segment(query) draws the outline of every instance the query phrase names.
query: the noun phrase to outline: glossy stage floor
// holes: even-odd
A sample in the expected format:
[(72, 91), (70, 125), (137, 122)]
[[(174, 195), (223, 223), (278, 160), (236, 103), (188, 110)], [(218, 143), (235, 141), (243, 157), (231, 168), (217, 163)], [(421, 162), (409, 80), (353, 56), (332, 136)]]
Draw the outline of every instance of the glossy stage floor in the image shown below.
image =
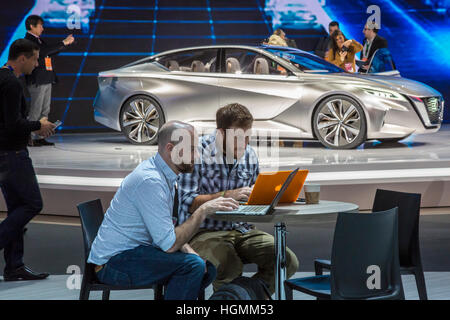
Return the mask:
[[(376, 189), (381, 188), (422, 193), (422, 207), (437, 207), (450, 206), (450, 129), (450, 125), (445, 125), (438, 133), (426, 135), (414, 135), (398, 143), (369, 142), (354, 150), (331, 150), (323, 148), (318, 142), (301, 142), (291, 146), (292, 142), (288, 141), (273, 154), (266, 154), (266, 148), (258, 148), (261, 171), (285, 170), (297, 167), (310, 169), (307, 181), (321, 184), (321, 199), (347, 201), (357, 203), (361, 209), (370, 209)], [(30, 148), (30, 152), (41, 188), (45, 203), (44, 214), (76, 215), (75, 204), (95, 198), (101, 198), (106, 208), (121, 180), (142, 161), (156, 153), (156, 146), (132, 146), (120, 133), (101, 134), (67, 134), (53, 137), (49, 139), (57, 144), (53, 147), (38, 147)]]

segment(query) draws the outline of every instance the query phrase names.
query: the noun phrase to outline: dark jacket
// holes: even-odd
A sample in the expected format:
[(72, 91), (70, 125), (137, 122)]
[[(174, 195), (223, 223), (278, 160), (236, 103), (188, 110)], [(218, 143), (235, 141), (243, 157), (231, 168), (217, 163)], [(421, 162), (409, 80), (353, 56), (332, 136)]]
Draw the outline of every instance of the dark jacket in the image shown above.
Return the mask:
[(314, 54), (324, 59), (326, 58), (326, 52), (330, 49), (331, 41), (331, 37), (329, 36), (325, 36), (327, 37), (320, 37), (315, 49)]
[(287, 43), (289, 47), (296, 48), (297, 48), (297, 45), (295, 40), (293, 39), (287, 39), (286, 37), (286, 43)]
[(2, 67), (0, 70), (0, 150), (20, 150), (26, 148), (30, 134), (33, 131), (39, 130), (41, 125), (39, 121), (28, 121), (26, 116), (27, 112), (27, 108), (23, 93), (23, 87), (12, 71)]
[[(388, 43), (386, 39), (378, 35), (374, 38), (374, 39), (372, 44), (370, 48), (367, 60), (367, 64), (369, 63), (374, 54), (376, 50), (383, 48), (387, 48), (388, 47)], [(367, 40), (367, 39), (364, 39), (363, 44), (363, 48)], [(360, 57), (363, 58), (363, 51), (361, 51)]]
[(50, 45), (40, 37), (40, 43), (38, 38), (27, 32), (24, 38), (36, 43), (40, 47), (39, 58), (38, 62), (39, 66), (35, 68), (31, 75), (25, 76), (26, 83), (27, 85), (34, 84), (41, 85), (43, 84), (56, 83), (57, 79), (56, 74), (54, 68), (54, 62), (52, 58), (52, 66), (53, 70), (51, 71), (46, 70), (44, 58), (47, 57), (51, 57), (58, 54), (60, 52), (65, 49), (65, 44), (61, 41), (56, 44)]

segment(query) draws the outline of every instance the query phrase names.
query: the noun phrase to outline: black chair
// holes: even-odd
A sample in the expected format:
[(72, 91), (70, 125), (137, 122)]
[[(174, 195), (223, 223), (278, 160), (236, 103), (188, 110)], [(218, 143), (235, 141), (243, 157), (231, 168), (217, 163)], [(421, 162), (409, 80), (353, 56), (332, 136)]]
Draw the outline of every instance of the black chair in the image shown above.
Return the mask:
[[(372, 211), (377, 211), (386, 210), (394, 207), (398, 207), (398, 211), (399, 229), (398, 233), (399, 237), (399, 252), (400, 268), (401, 274), (411, 274), (415, 276), (416, 284), (420, 300), (427, 300), (427, 293), (420, 252), (419, 237), (419, 222), (420, 212), (421, 194), (399, 192), (395, 191), (377, 189), (373, 206)], [(314, 264), (316, 275), (323, 275), (323, 269), (330, 269), (330, 260), (315, 260)]]
[(117, 286), (100, 283), (96, 277), (93, 264), (87, 263), (87, 259), (89, 255), (92, 244), (96, 236), (104, 215), (101, 202), (99, 199), (91, 201), (82, 203), (77, 206), (81, 221), (84, 243), (85, 265), (80, 294), (80, 300), (88, 300), (91, 291), (103, 291), (102, 296), (102, 300), (109, 300), (111, 290), (121, 290), (144, 289), (154, 289), (155, 295), (155, 300), (163, 300), (163, 285), (152, 285), (136, 287), (124, 286)]
[(371, 214), (349, 213), (339, 213), (337, 220), (334, 236), (332, 254), (332, 262), (330, 275), (322, 275), (304, 278), (285, 280), (286, 299), (293, 299), (293, 290), (297, 290), (321, 299), (334, 299), (338, 300), (349, 299), (388, 300), (404, 299), (404, 293), (401, 280), (398, 247), (398, 226), (397, 207), (389, 210)]

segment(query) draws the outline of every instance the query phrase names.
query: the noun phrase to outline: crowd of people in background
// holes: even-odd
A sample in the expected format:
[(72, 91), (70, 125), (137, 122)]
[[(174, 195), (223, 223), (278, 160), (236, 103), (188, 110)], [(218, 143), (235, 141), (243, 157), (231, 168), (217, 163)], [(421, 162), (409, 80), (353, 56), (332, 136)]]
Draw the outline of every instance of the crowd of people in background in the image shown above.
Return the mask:
[[(374, 22), (370, 22), (366, 23), (363, 29), (364, 39), (362, 44), (354, 39), (348, 39), (340, 29), (340, 24), (336, 21), (331, 21), (328, 26), (328, 35), (319, 39), (314, 50), (314, 54), (349, 72), (357, 72), (356, 65), (357, 53), (360, 53), (360, 61), (362, 62), (359, 68), (359, 72), (367, 72), (369, 67), (370, 62), (375, 53), (378, 49), (387, 48), (388, 44), (386, 39), (378, 35), (380, 28), (378, 24)], [(264, 39), (262, 45), (280, 46), (298, 48), (295, 40), (287, 38), (286, 33), (281, 29), (276, 29), (268, 39)]]

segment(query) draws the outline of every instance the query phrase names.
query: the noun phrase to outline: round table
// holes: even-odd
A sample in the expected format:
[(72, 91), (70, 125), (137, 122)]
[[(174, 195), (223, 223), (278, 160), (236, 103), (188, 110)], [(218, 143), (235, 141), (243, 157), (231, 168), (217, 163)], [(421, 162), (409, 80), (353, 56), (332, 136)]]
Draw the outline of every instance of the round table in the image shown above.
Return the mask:
[(210, 217), (217, 220), (230, 221), (236, 221), (262, 223), (270, 223), (274, 224), (275, 243), (275, 275), (275, 296), (277, 300), (285, 300), (284, 282), (286, 279), (286, 224), (300, 224), (309, 221), (315, 221), (330, 218), (335, 218), (335, 215), (340, 212), (354, 212), (359, 209), (358, 205), (352, 203), (333, 201), (328, 201), (322, 200), (317, 204), (307, 204), (299, 202), (288, 204), (281, 204), (277, 206), (271, 214), (261, 215), (246, 215), (228, 214), (213, 215)]

